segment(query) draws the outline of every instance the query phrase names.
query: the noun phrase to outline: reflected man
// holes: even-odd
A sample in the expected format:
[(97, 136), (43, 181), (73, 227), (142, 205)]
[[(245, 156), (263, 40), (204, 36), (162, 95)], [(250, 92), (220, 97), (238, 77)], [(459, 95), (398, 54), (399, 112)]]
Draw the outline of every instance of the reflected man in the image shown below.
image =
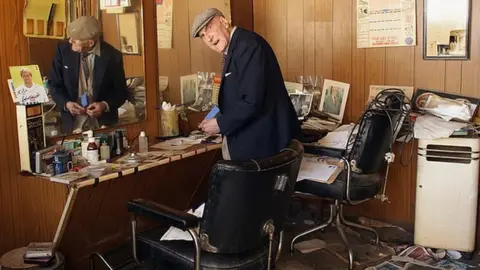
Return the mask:
[(77, 19), (68, 25), (67, 32), (70, 41), (58, 44), (52, 67), (49, 83), (54, 101), (61, 110), (61, 120), (62, 132), (69, 133), (79, 133), (85, 130), (113, 125), (118, 122), (118, 108), (125, 103), (128, 95), (122, 56), (121, 52), (103, 40), (100, 22), (95, 17), (84, 16)]

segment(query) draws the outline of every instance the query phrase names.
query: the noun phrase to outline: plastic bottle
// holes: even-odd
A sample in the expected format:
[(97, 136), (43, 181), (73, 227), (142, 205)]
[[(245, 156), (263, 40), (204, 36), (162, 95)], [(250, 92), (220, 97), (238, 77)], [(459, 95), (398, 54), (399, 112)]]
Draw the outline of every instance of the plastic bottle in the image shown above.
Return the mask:
[(87, 153), (88, 153), (87, 149), (89, 142), (89, 138), (93, 137), (93, 131), (91, 130), (89, 130), (82, 133), (83, 137), (82, 144), (81, 142), (82, 152), (82, 156), (87, 159), (88, 159), (88, 157)]
[(144, 131), (141, 131), (138, 141), (139, 141), (139, 153), (148, 152), (148, 137), (146, 137), (146, 135)]
[(99, 161), (98, 147), (95, 141), (95, 139), (94, 137), (90, 137), (88, 138), (87, 155), (87, 159), (90, 164), (91, 164), (95, 163)]
[(110, 158), (110, 146), (105, 142), (103, 142), (100, 148), (100, 159), (103, 160), (109, 160)]

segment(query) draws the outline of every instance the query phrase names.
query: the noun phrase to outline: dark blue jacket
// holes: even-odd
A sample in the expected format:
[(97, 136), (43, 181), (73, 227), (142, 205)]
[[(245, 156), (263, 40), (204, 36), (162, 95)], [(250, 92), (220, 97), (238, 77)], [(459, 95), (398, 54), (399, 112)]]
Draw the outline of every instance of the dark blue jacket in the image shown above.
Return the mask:
[[(106, 101), (109, 105), (110, 111), (102, 114), (98, 119), (99, 125), (112, 125), (118, 122), (118, 109), (126, 101), (128, 93), (127, 91), (125, 75), (123, 67), (123, 60), (121, 52), (116, 49), (106, 42), (101, 41), (100, 48), (100, 57), (96, 55), (95, 57), (93, 77), (93, 100), (96, 102)], [(71, 114), (63, 109), (68, 101), (77, 102), (78, 96), (79, 75), (80, 63), (80, 53), (74, 52), (68, 42), (61, 42), (57, 47), (56, 53), (52, 65), (49, 81), (49, 87), (52, 92), (52, 97), (56, 103), (57, 107), (61, 109), (61, 120), (62, 132), (71, 133), (73, 129), (74, 119)]]
[(274, 155), (287, 146), (300, 130), (300, 125), (286, 89), (279, 64), (271, 47), (261, 36), (248, 30), (237, 27), (231, 39), (222, 74), (221, 86), (219, 96), (219, 106), (221, 114), (217, 118), (220, 131), (227, 139), (229, 152), (232, 160), (245, 160), (266, 158)]

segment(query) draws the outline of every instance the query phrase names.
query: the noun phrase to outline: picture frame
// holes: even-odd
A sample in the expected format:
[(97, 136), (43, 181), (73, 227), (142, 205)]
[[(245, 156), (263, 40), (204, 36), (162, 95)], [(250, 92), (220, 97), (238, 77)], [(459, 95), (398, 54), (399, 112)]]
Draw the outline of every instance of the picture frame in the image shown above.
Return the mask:
[(196, 101), (199, 94), (198, 91), (198, 78), (197, 74), (193, 74), (191, 75), (182, 76), (180, 77), (181, 87), (181, 103), (184, 104), (191, 104), (195, 102)]
[(340, 123), (342, 122), (348, 97), (349, 90), (350, 84), (332, 80), (326, 79), (325, 78), (324, 82), (320, 104), (318, 110), (327, 114), (331, 117), (335, 119)]
[(134, 55), (141, 55), (142, 47), (141, 41), (142, 39), (140, 34), (141, 32), (139, 20), (140, 20), (139, 16), (137, 12), (130, 12), (130, 13), (117, 14), (118, 37), (119, 39), (120, 50), (123, 54)]
[(423, 52), (425, 60), (433, 60), (437, 59), (448, 60), (468, 60), (470, 56), (471, 16), (471, 0), (424, 0), (424, 37)]
[(413, 98), (414, 88), (413, 86), (400, 86), (380, 85), (370, 85), (369, 90), (369, 95), (367, 100), (367, 104), (374, 100), (377, 95), (382, 91), (386, 89), (398, 89), (402, 91), (405, 95), (410, 100)]
[(289, 96), (294, 107), (296, 113), (299, 120), (303, 120), (310, 113), (313, 99), (313, 94), (307, 93), (289, 93)]

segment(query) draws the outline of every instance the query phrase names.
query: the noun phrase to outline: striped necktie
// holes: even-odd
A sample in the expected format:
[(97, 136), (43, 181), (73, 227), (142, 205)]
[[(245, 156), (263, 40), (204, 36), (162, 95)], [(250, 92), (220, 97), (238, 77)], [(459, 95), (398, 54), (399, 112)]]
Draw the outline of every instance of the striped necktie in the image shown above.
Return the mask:
[(223, 53), (222, 53), (221, 68), (221, 73), (223, 76), (224, 72), (224, 67), (227, 56), (227, 54)]
[(81, 63), (83, 71), (85, 78), (86, 83), (88, 84), (88, 80), (90, 75), (89, 63), (88, 62), (88, 55), (89, 57), (90, 53), (82, 53), (81, 56)]

